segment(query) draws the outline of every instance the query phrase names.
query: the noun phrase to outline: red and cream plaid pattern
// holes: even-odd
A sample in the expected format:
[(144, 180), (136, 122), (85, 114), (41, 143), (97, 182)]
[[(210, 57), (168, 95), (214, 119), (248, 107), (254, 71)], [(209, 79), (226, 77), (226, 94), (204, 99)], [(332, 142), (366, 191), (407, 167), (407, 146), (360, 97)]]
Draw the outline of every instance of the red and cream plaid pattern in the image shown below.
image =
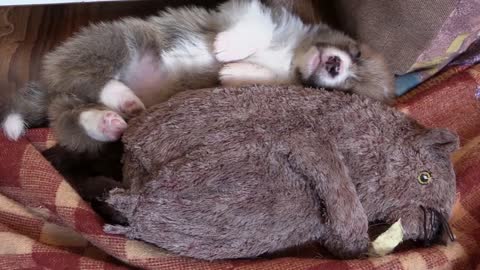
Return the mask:
[(53, 145), (55, 141), (48, 129), (34, 129), (29, 131), (26, 137), (17, 142), (10, 142), (0, 134), (0, 269), (123, 269), (133, 267), (154, 269), (316, 269), (480, 269), (480, 75), (480, 64), (467, 69), (453, 68), (426, 82), (398, 102), (397, 107), (427, 126), (448, 127), (458, 132), (462, 141), (462, 148), (453, 155), (458, 181), (458, 197), (451, 223), (458, 240), (451, 245), (398, 252), (385, 257), (365, 260), (339, 261), (314, 258), (287, 257), (272, 259), (242, 260), (215, 262), (206, 262), (174, 256), (148, 244), (106, 234), (101, 230), (104, 223), (42, 156), (41, 151)]

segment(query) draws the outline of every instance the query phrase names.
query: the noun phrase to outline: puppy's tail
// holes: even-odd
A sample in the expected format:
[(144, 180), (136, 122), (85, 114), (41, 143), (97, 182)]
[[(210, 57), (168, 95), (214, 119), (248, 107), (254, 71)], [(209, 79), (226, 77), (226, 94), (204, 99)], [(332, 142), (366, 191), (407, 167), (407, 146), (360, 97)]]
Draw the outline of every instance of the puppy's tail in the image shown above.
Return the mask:
[(47, 92), (37, 84), (33, 83), (30, 83), (17, 91), (7, 91), (6, 93), (2, 93), (0, 99), (0, 119), (3, 132), (8, 139), (12, 140), (16, 140), (22, 136), (28, 127), (42, 125), (47, 119)]

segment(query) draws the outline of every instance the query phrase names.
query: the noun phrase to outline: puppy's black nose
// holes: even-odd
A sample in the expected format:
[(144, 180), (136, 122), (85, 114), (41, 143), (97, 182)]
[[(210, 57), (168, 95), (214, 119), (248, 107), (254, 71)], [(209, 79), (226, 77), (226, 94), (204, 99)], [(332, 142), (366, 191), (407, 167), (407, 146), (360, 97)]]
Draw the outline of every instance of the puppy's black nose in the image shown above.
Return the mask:
[(325, 68), (329, 74), (333, 77), (336, 77), (339, 73), (340, 68), (341, 64), (341, 59), (337, 56), (330, 56), (326, 62), (325, 64)]

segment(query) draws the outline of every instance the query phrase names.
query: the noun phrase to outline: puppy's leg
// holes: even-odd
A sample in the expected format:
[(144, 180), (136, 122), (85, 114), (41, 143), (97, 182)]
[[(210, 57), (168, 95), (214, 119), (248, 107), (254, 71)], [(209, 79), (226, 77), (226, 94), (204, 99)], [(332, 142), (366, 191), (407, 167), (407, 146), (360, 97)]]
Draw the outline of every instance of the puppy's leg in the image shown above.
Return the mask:
[(267, 68), (255, 64), (249, 63), (243, 63), (231, 63), (226, 65), (221, 69), (219, 73), (221, 84), (225, 86), (238, 86), (254, 84), (273, 85), (278, 85), (283, 83), (286, 81), (284, 79), (279, 77), (276, 73)]
[[(140, 56), (149, 53), (149, 48), (156, 48), (157, 40), (150, 35), (149, 28), (139, 21), (132, 19), (118, 23), (93, 25), (84, 29), (75, 37), (71, 39), (45, 57), (42, 75), (42, 81), (47, 87), (49, 94), (49, 120), (60, 144), (70, 150), (80, 152), (96, 151), (103, 147), (107, 142), (118, 140), (127, 126), (124, 118), (132, 116), (142, 110), (144, 106), (136, 94), (131, 91), (136, 89), (127, 83), (121, 83), (128, 75), (130, 63)], [(156, 59), (152, 59), (152, 65), (156, 64)], [(154, 74), (145, 74), (147, 78)]]
[[(145, 109), (145, 105), (143, 103), (133, 92), (130, 88), (123, 83), (117, 80), (112, 79), (101, 89), (99, 97), (99, 102), (103, 104), (109, 108), (126, 116), (126, 117), (130, 117), (135, 115), (139, 113)], [(94, 116), (90, 113), (90, 117)]]
[(55, 98), (49, 108), (49, 117), (52, 128), (57, 138), (59, 144), (69, 150), (79, 152), (98, 152), (106, 143), (115, 141), (119, 139), (127, 127), (125, 120), (116, 112), (102, 105), (94, 103), (90, 103), (70, 95), (63, 95)]
[(230, 6), (221, 12), (228, 14), (225, 16), (234, 16), (236, 20), (231, 26), (224, 31), (218, 34), (214, 42), (214, 52), (217, 59), (221, 62), (230, 62), (244, 59), (258, 51), (268, 48), (270, 45), (275, 27), (269, 10), (263, 8), (262, 4), (258, 1), (252, 1), (248, 2), (241, 2), (235, 7)]

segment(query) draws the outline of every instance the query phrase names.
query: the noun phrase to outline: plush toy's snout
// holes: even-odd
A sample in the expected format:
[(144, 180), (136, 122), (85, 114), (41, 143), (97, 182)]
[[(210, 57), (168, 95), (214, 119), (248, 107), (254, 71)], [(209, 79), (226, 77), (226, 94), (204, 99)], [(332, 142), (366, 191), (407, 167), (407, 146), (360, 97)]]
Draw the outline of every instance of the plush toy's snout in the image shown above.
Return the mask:
[(447, 216), (436, 209), (422, 206), (421, 207), (423, 214), (423, 238), (425, 246), (429, 246), (433, 244), (440, 243), (446, 244), (448, 240), (447, 237), (452, 241), (454, 240), (454, 236), (448, 223), (448, 219)]
[(425, 246), (430, 246), (436, 244), (446, 244), (450, 241), (454, 241), (454, 235), (448, 223), (448, 219), (445, 214), (440, 211), (433, 208), (421, 205), (419, 206), (413, 206), (410, 210), (390, 218), (393, 220), (401, 219), (404, 232), (404, 240), (413, 240), (421, 243)]

